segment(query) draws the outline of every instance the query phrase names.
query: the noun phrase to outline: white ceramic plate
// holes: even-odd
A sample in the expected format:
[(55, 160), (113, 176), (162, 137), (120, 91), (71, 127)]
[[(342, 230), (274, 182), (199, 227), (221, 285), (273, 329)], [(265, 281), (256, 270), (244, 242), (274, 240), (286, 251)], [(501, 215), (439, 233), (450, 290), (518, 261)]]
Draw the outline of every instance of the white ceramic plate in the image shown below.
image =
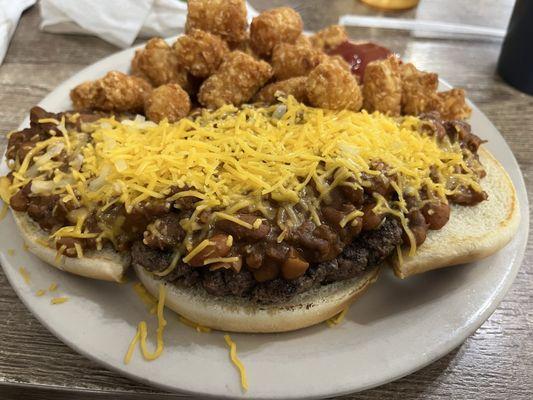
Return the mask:
[[(353, 305), (342, 324), (331, 329), (325, 324), (292, 333), (260, 335), (246, 334), (232, 334), (240, 357), (247, 369), (250, 387), (246, 394), (241, 391), (237, 370), (230, 364), (222, 333), (200, 333), (181, 324), (173, 313), (166, 311), (165, 351), (157, 361), (145, 362), (137, 351), (130, 365), (124, 365), (123, 357), (141, 319), (148, 319), (152, 346), (156, 322), (132, 289), (133, 283), (117, 284), (92, 281), (63, 273), (47, 265), (23, 250), (23, 244), (10, 214), (0, 225), (0, 260), (7, 277), (20, 298), (34, 315), (55, 335), (73, 349), (109, 368), (134, 379), (168, 390), (227, 397), (272, 398), (313, 398), (337, 395), (377, 386), (409, 374), (438, 359), (459, 345), (489, 317), (509, 288), (520, 266), (527, 240), (528, 226), (528, 203), (524, 183), (516, 160), (499, 132), (475, 106), (471, 105), (473, 131), (490, 142), (486, 145), (506, 168), (516, 186), (521, 207), (522, 221), (519, 232), (511, 243), (496, 255), (479, 262), (424, 274), (401, 281), (386, 271), (365, 296)], [(99, 77), (113, 69), (127, 71), (135, 49), (128, 49), (104, 59), (86, 68), (59, 86), (39, 104), (47, 110), (60, 111), (70, 108), (69, 90), (81, 82)], [(58, 294), (68, 296), (69, 302), (51, 306), (49, 293), (41, 297), (35, 295), (36, 290), (47, 288), (52, 281), (59, 284)], [(31, 275), (30, 285), (26, 284), (18, 270), (23, 265)], [(15, 255), (9, 255), (7, 249), (15, 249)], [(5, 175), (6, 167), (3, 163), (0, 172)]]

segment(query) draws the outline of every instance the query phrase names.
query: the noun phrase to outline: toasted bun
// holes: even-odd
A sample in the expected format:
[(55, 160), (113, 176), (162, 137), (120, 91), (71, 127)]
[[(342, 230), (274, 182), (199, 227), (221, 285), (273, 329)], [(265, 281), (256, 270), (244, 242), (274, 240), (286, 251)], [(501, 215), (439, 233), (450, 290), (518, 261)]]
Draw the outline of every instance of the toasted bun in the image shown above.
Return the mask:
[(290, 331), (307, 327), (324, 321), (336, 315), (345, 308), (367, 289), (377, 278), (380, 269), (376, 268), (360, 277), (345, 281), (330, 284), (306, 292), (295, 297), (288, 302), (278, 305), (256, 305), (245, 299), (236, 297), (219, 297), (211, 295), (201, 288), (186, 288), (167, 283), (159, 279), (139, 265), (133, 265), (137, 275), (143, 284), (151, 294), (157, 297), (160, 283), (165, 284), (166, 290), (165, 305), (182, 316), (201, 325), (224, 331), (258, 333), (269, 333)]
[(404, 253), (402, 265), (396, 260), (392, 261), (396, 275), (401, 278), (439, 268), (471, 262), (492, 255), (503, 247), (512, 239), (518, 228), (520, 220), (519, 206), (514, 186), (508, 175), (501, 164), (486, 150), (481, 148), (479, 152), (480, 159), (487, 173), (486, 177), (481, 182), (483, 189), (488, 193), (488, 199), (475, 206), (452, 206), (450, 220), (441, 230), (429, 232), (426, 240), (417, 251), (414, 257), (409, 257)]
[(43, 240), (47, 242), (48, 236), (26, 213), (13, 211), (13, 216), (22, 236), (30, 251), (43, 261), (60, 269), (74, 274), (95, 279), (119, 282), (121, 281), (124, 273), (130, 263), (130, 256), (122, 255), (110, 248), (105, 248), (99, 251), (84, 251), (84, 258), (61, 257), (57, 258), (57, 250), (41, 244)]

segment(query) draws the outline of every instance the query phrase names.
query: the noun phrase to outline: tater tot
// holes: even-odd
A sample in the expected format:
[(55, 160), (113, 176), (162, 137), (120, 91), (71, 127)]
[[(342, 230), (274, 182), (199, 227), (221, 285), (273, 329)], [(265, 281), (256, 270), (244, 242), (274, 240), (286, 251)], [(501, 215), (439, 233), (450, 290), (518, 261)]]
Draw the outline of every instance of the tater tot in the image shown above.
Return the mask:
[(340, 44), (344, 42), (349, 40), (347, 33), (344, 27), (339, 25), (331, 25), (319, 31), (315, 34), (310, 37), (310, 40), (313, 46), (322, 50), (327, 51), (332, 49), (336, 47)]
[(277, 94), (281, 94), (285, 96), (291, 95), (298, 101), (303, 103), (307, 102), (306, 89), (306, 85), (307, 77), (295, 77), (269, 84), (263, 87), (256, 95), (254, 99), (257, 102), (272, 104), (277, 102)]
[(400, 64), (398, 57), (391, 56), (384, 60), (377, 60), (369, 63), (366, 68), (363, 80), (363, 108), (370, 112), (378, 111), (392, 116), (396, 116), (400, 115), (401, 109), (402, 81), (401, 83)]
[(303, 27), (303, 23), (299, 14), (291, 8), (287, 7), (281, 7), (265, 11), (253, 19), (250, 28), (250, 39), (252, 47), (259, 55), (267, 57), (271, 55), (272, 51), (276, 44), (283, 43), (294, 43), (302, 33)]
[(350, 72), (343, 68), (339, 64), (332, 62), (325, 62), (318, 65), (308, 76), (306, 88), (306, 94), (311, 105), (322, 108), (334, 110), (341, 110), (346, 109), (356, 111), (361, 109), (363, 101), (361, 91), (356, 79)]
[(460, 119), (467, 119), (471, 114), (471, 108), (466, 104), (465, 95), (465, 91), (462, 89), (452, 89), (448, 91), (437, 93), (435, 97), (435, 100), (432, 106), (432, 110), (438, 111), (442, 119), (449, 120)]
[(144, 108), (146, 117), (155, 122), (159, 122), (165, 118), (170, 122), (175, 122), (184, 117), (188, 114), (191, 108), (191, 104), (189, 96), (178, 84), (171, 84), (173, 83), (163, 85), (153, 90), (146, 100)]
[[(338, 55), (329, 55), (327, 59), (330, 62), (335, 63), (342, 68), (350, 72), (351, 74), (351, 67), (350, 65), (342, 56)], [(357, 75), (354, 75), (356, 78), (357, 80)]]
[(144, 49), (137, 50), (131, 64), (131, 72), (133, 75), (143, 77), (155, 87), (168, 83), (177, 83), (186, 89), (190, 86), (187, 73), (183, 68), (178, 65), (178, 60), (176, 55), (170, 46), (162, 38), (152, 38), (147, 43)]
[(313, 45), (310, 39), (310, 37), (304, 34), (301, 34), (296, 40), (293, 44), (298, 45), (312, 47)]
[(184, 32), (189, 33), (194, 29), (198, 29), (212, 33), (221, 37), (229, 43), (239, 43), (246, 39), (248, 26), (245, 0), (189, 0), (187, 18)]
[(191, 29), (189, 33), (183, 36), (179, 37), (173, 46), (179, 64), (185, 68), (190, 74), (196, 77), (203, 78), (208, 77), (216, 71), (222, 62), (223, 58), (229, 51), (227, 43), (217, 36), (208, 32), (197, 29)]
[(229, 54), (216, 72), (204, 81), (200, 88), (198, 95), (198, 100), (203, 106), (211, 108), (216, 108), (226, 104), (240, 105), (250, 100), (259, 89), (271, 78), (273, 73), (270, 65), (264, 61), (258, 60), (249, 55), (239, 51), (234, 51)]
[(74, 88), (71, 92), (71, 97), (75, 109), (82, 109), (86, 108), (106, 111), (125, 112), (142, 112), (145, 99), (152, 89), (151, 85), (146, 81), (140, 77), (132, 76), (116, 71), (109, 71), (103, 78), (90, 82), (86, 82)]
[(320, 51), (312, 47), (297, 45), (286, 43), (280, 43), (274, 47), (272, 55), (271, 64), (273, 68), (274, 74), (277, 80), (282, 80), (299, 76), (305, 76), (321, 62), (326, 56)]
[(87, 81), (77, 86), (71, 90), (70, 95), (73, 105), (76, 110), (88, 110), (94, 108), (96, 104), (96, 100), (98, 95), (98, 90), (97, 86), (94, 81)]
[(424, 112), (430, 111), (434, 103), (438, 84), (438, 74), (419, 71), (412, 63), (400, 65), (402, 84), (402, 113), (409, 115), (417, 115)]

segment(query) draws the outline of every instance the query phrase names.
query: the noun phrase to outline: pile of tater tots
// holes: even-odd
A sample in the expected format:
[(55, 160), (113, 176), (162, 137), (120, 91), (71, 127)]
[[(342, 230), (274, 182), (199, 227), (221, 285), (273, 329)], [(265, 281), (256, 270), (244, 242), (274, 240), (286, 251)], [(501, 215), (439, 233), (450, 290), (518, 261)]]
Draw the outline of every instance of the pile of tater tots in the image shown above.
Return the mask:
[(156, 122), (166, 119), (172, 123), (186, 116), (193, 110), (202, 107), (213, 109), (228, 104), (239, 106), (245, 103), (271, 104), (277, 102), (279, 95), (292, 95), (299, 101), (312, 106), (331, 110), (378, 111), (392, 116), (411, 115), (435, 111), (444, 119), (465, 119), (471, 112), (465, 101), (465, 93), (461, 88), (437, 93), (438, 74), (420, 71), (412, 64), (403, 62), (395, 55), (368, 63), (362, 80), (352, 73), (350, 66), (341, 56), (328, 56), (328, 52), (349, 39), (342, 26), (330, 26), (311, 36), (303, 35), (303, 23), (299, 14), (291, 8), (281, 7), (265, 11), (253, 19), (248, 28), (245, 0), (189, 0), (185, 33), (171, 45), (161, 38), (151, 38), (143, 49), (137, 50), (131, 64), (130, 75), (112, 70), (99, 79), (82, 83), (73, 89), (70, 94), (75, 109), (86, 111), (102, 111), (110, 113), (139, 113)]

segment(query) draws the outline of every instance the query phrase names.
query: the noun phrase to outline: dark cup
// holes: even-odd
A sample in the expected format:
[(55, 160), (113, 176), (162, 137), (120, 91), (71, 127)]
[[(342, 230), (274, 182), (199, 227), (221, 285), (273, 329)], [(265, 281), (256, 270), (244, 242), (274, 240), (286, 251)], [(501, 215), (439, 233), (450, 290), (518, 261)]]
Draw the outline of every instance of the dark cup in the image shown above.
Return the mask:
[(499, 74), (505, 81), (519, 90), (529, 94), (533, 94), (533, 0), (517, 0), (513, 12), (509, 25), (507, 34), (504, 40), (501, 51), (497, 69)]

